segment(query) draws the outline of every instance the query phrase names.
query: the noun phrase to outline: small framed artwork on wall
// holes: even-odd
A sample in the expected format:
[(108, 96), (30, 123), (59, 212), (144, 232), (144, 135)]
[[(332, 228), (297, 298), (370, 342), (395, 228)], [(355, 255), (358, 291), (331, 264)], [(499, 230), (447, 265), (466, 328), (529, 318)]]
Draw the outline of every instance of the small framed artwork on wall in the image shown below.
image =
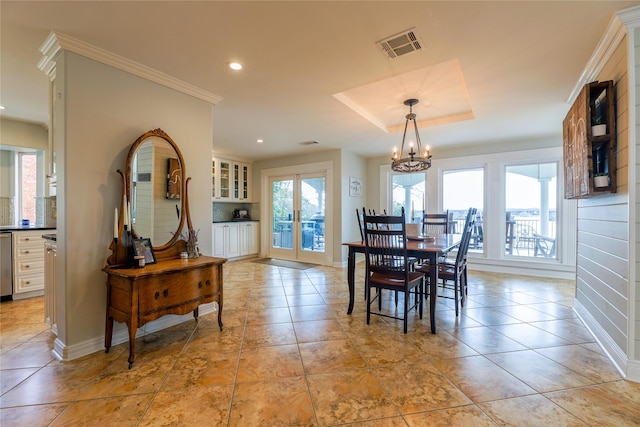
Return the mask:
[(359, 178), (353, 177), (349, 177), (349, 196), (352, 197), (363, 197), (363, 184), (361, 179)]

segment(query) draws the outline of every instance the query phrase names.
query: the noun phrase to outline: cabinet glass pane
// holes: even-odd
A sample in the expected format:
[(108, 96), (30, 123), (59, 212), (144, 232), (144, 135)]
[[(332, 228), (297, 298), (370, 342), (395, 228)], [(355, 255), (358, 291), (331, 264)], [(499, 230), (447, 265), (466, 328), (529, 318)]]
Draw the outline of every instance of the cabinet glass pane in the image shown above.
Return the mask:
[(235, 164), (234, 163), (233, 170), (233, 198), (238, 199), (239, 197), (239, 165)]
[(216, 184), (215, 180), (216, 174), (216, 161), (214, 160), (212, 160), (212, 197), (215, 197), (216, 195)]
[(228, 162), (220, 161), (220, 170), (221, 174), (220, 179), (220, 197), (225, 198), (230, 198), (230, 163)]

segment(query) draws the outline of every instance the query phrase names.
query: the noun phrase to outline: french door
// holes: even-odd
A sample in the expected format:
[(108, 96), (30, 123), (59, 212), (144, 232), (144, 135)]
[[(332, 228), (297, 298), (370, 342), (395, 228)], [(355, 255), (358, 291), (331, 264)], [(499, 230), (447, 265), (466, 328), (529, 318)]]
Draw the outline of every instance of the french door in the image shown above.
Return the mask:
[(270, 196), (270, 217), (271, 237), (269, 255), (274, 258), (303, 261), (317, 263), (323, 263), (326, 257), (325, 237), (326, 191), (326, 173), (322, 172), (269, 177)]

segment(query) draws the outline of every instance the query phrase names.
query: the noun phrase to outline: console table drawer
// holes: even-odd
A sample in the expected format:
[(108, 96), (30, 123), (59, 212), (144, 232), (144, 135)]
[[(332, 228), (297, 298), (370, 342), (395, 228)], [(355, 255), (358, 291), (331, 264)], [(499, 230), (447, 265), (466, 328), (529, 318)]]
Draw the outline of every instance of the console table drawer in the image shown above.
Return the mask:
[(220, 287), (215, 285), (212, 278), (200, 271), (189, 271), (169, 274), (157, 280), (150, 280), (149, 282), (140, 284), (139, 311), (142, 314), (160, 310), (164, 310), (190, 302), (199, 300), (207, 296), (211, 296), (219, 292), (215, 289)]

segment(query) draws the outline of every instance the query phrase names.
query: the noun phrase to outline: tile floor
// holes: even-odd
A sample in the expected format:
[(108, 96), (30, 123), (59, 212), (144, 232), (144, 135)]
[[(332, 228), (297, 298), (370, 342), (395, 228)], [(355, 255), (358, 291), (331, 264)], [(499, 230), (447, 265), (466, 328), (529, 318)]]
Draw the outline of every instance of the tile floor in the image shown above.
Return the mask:
[(472, 272), (467, 306), (456, 320), (450, 300), (438, 298), (438, 335), (430, 334), (428, 314), (421, 320), (413, 313), (408, 334), (403, 335), (401, 322), (375, 316), (366, 326), (361, 267), (353, 315), (346, 315), (348, 296), (344, 269), (321, 267), (297, 270), (242, 261), (225, 264), (223, 331), (219, 331), (214, 313), (138, 339), (136, 363), (127, 370), (128, 344), (113, 346), (110, 353), (99, 352), (71, 362), (58, 362), (50, 355), (53, 337), (42, 322), (43, 304), (42, 298), (0, 304), (1, 349), (0, 356), (0, 426), (22, 426), (337, 426), (631, 426), (640, 425), (640, 384), (624, 381), (571, 310), (574, 289), (571, 282)]

